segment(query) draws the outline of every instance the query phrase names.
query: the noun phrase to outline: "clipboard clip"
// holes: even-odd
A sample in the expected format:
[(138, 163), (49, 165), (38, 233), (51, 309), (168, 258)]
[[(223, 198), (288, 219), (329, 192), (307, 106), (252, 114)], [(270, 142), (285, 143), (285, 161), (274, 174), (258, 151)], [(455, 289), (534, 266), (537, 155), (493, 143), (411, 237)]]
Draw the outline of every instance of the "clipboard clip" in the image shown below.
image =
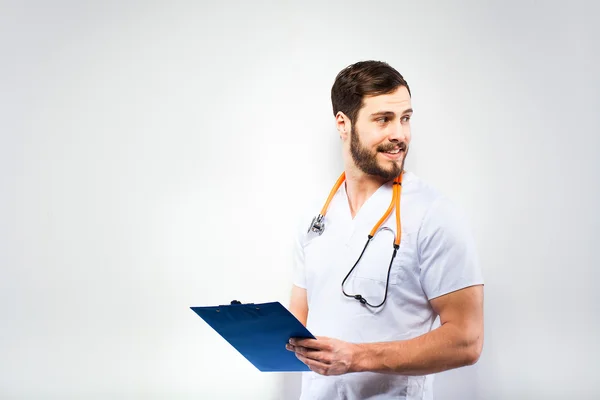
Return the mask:
[[(230, 304), (231, 305), (252, 305), (255, 303), (243, 303), (238, 300), (232, 300)], [(225, 307), (228, 305), (219, 305), (219, 307)]]

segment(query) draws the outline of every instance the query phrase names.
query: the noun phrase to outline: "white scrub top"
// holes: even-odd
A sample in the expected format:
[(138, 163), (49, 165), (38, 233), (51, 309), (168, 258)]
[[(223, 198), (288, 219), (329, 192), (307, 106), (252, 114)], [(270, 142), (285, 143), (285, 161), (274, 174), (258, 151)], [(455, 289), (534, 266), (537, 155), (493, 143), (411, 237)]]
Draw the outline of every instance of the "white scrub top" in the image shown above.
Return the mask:
[[(294, 284), (307, 290), (309, 313), (306, 327), (316, 336), (325, 336), (355, 343), (381, 342), (411, 339), (433, 330), (436, 316), (429, 303), (430, 299), (467, 287), (483, 283), (473, 240), (464, 217), (450, 201), (411, 172), (405, 172), (402, 185), (401, 202), (402, 234), (400, 248), (392, 265), (387, 300), (383, 306), (375, 309), (363, 305), (355, 299), (345, 297), (341, 290), (341, 283), (361, 253), (370, 231), (384, 214), (392, 199), (392, 182), (383, 185), (367, 200), (352, 220), (345, 185), (341, 185), (331, 202), (325, 218), (325, 232), (321, 235), (307, 231), (313, 216), (319, 212), (318, 208), (303, 223), (296, 241)], [(342, 399), (353, 400), (376, 399), (432, 399), (433, 375), (421, 376), (406, 376), (366, 372), (345, 374), (340, 376), (324, 376), (311, 372), (304, 372), (302, 379), (301, 400), (316, 399)], [(378, 304), (383, 300), (388, 269), (393, 251), (393, 233), (385, 230), (378, 233), (368, 247), (360, 262), (343, 286), (347, 294), (360, 294), (372, 304)], [(394, 211), (383, 225), (397, 232)]]

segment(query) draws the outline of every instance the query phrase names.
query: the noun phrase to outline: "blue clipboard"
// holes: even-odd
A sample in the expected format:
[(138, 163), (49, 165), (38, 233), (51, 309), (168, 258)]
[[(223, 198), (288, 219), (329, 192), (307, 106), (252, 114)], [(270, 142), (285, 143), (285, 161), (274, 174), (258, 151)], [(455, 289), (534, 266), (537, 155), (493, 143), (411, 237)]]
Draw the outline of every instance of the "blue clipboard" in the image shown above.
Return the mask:
[(279, 302), (256, 304), (242, 304), (234, 300), (231, 305), (227, 305), (208, 307), (192, 307), (190, 308), (259, 370), (265, 372), (286, 372), (309, 371), (308, 367), (297, 358), (293, 352), (287, 350), (285, 346), (291, 337), (316, 339), (303, 325), (299, 320)]

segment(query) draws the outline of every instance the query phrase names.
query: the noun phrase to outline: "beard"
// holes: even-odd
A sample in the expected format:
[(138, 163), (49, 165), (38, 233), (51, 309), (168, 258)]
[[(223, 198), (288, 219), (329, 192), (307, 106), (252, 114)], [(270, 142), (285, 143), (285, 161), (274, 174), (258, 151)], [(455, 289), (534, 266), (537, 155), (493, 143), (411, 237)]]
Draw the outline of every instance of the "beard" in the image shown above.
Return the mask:
[[(404, 163), (408, 152), (408, 145), (403, 142), (393, 143), (389, 142), (385, 145), (379, 145), (374, 153), (361, 144), (358, 132), (355, 129), (355, 124), (351, 128), (351, 137), (350, 150), (352, 158), (356, 166), (364, 173), (382, 178), (388, 181), (393, 179), (400, 175), (403, 170)], [(392, 150), (398, 147), (404, 152), (404, 156), (398, 161), (389, 160), (389, 167), (378, 164), (377, 157), (378, 153)]]

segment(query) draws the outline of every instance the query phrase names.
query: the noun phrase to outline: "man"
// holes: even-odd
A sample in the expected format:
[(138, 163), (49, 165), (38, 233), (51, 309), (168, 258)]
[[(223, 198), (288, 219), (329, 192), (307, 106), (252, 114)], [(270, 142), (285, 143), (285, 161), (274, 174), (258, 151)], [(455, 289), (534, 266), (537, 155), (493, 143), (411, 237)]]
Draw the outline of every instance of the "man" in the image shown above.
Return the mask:
[[(483, 283), (473, 241), (464, 219), (451, 202), (412, 173), (403, 169), (410, 142), (411, 94), (407, 83), (395, 69), (383, 62), (365, 61), (351, 65), (339, 72), (331, 91), (336, 127), (342, 140), (345, 181), (334, 194), (327, 209), (324, 232), (309, 228), (310, 219), (299, 235), (296, 246), (296, 260), (290, 310), (318, 339), (291, 339), (288, 348), (313, 371), (303, 374), (301, 399), (432, 399), (432, 373), (473, 364), (479, 359), (483, 343)], [(363, 252), (369, 233), (386, 211), (394, 193), (393, 184), (402, 177), (400, 202), (401, 228), (399, 233), (394, 212), (390, 215)], [(396, 235), (401, 235), (400, 245), (391, 263)], [(440, 326), (433, 326), (438, 315)]]

